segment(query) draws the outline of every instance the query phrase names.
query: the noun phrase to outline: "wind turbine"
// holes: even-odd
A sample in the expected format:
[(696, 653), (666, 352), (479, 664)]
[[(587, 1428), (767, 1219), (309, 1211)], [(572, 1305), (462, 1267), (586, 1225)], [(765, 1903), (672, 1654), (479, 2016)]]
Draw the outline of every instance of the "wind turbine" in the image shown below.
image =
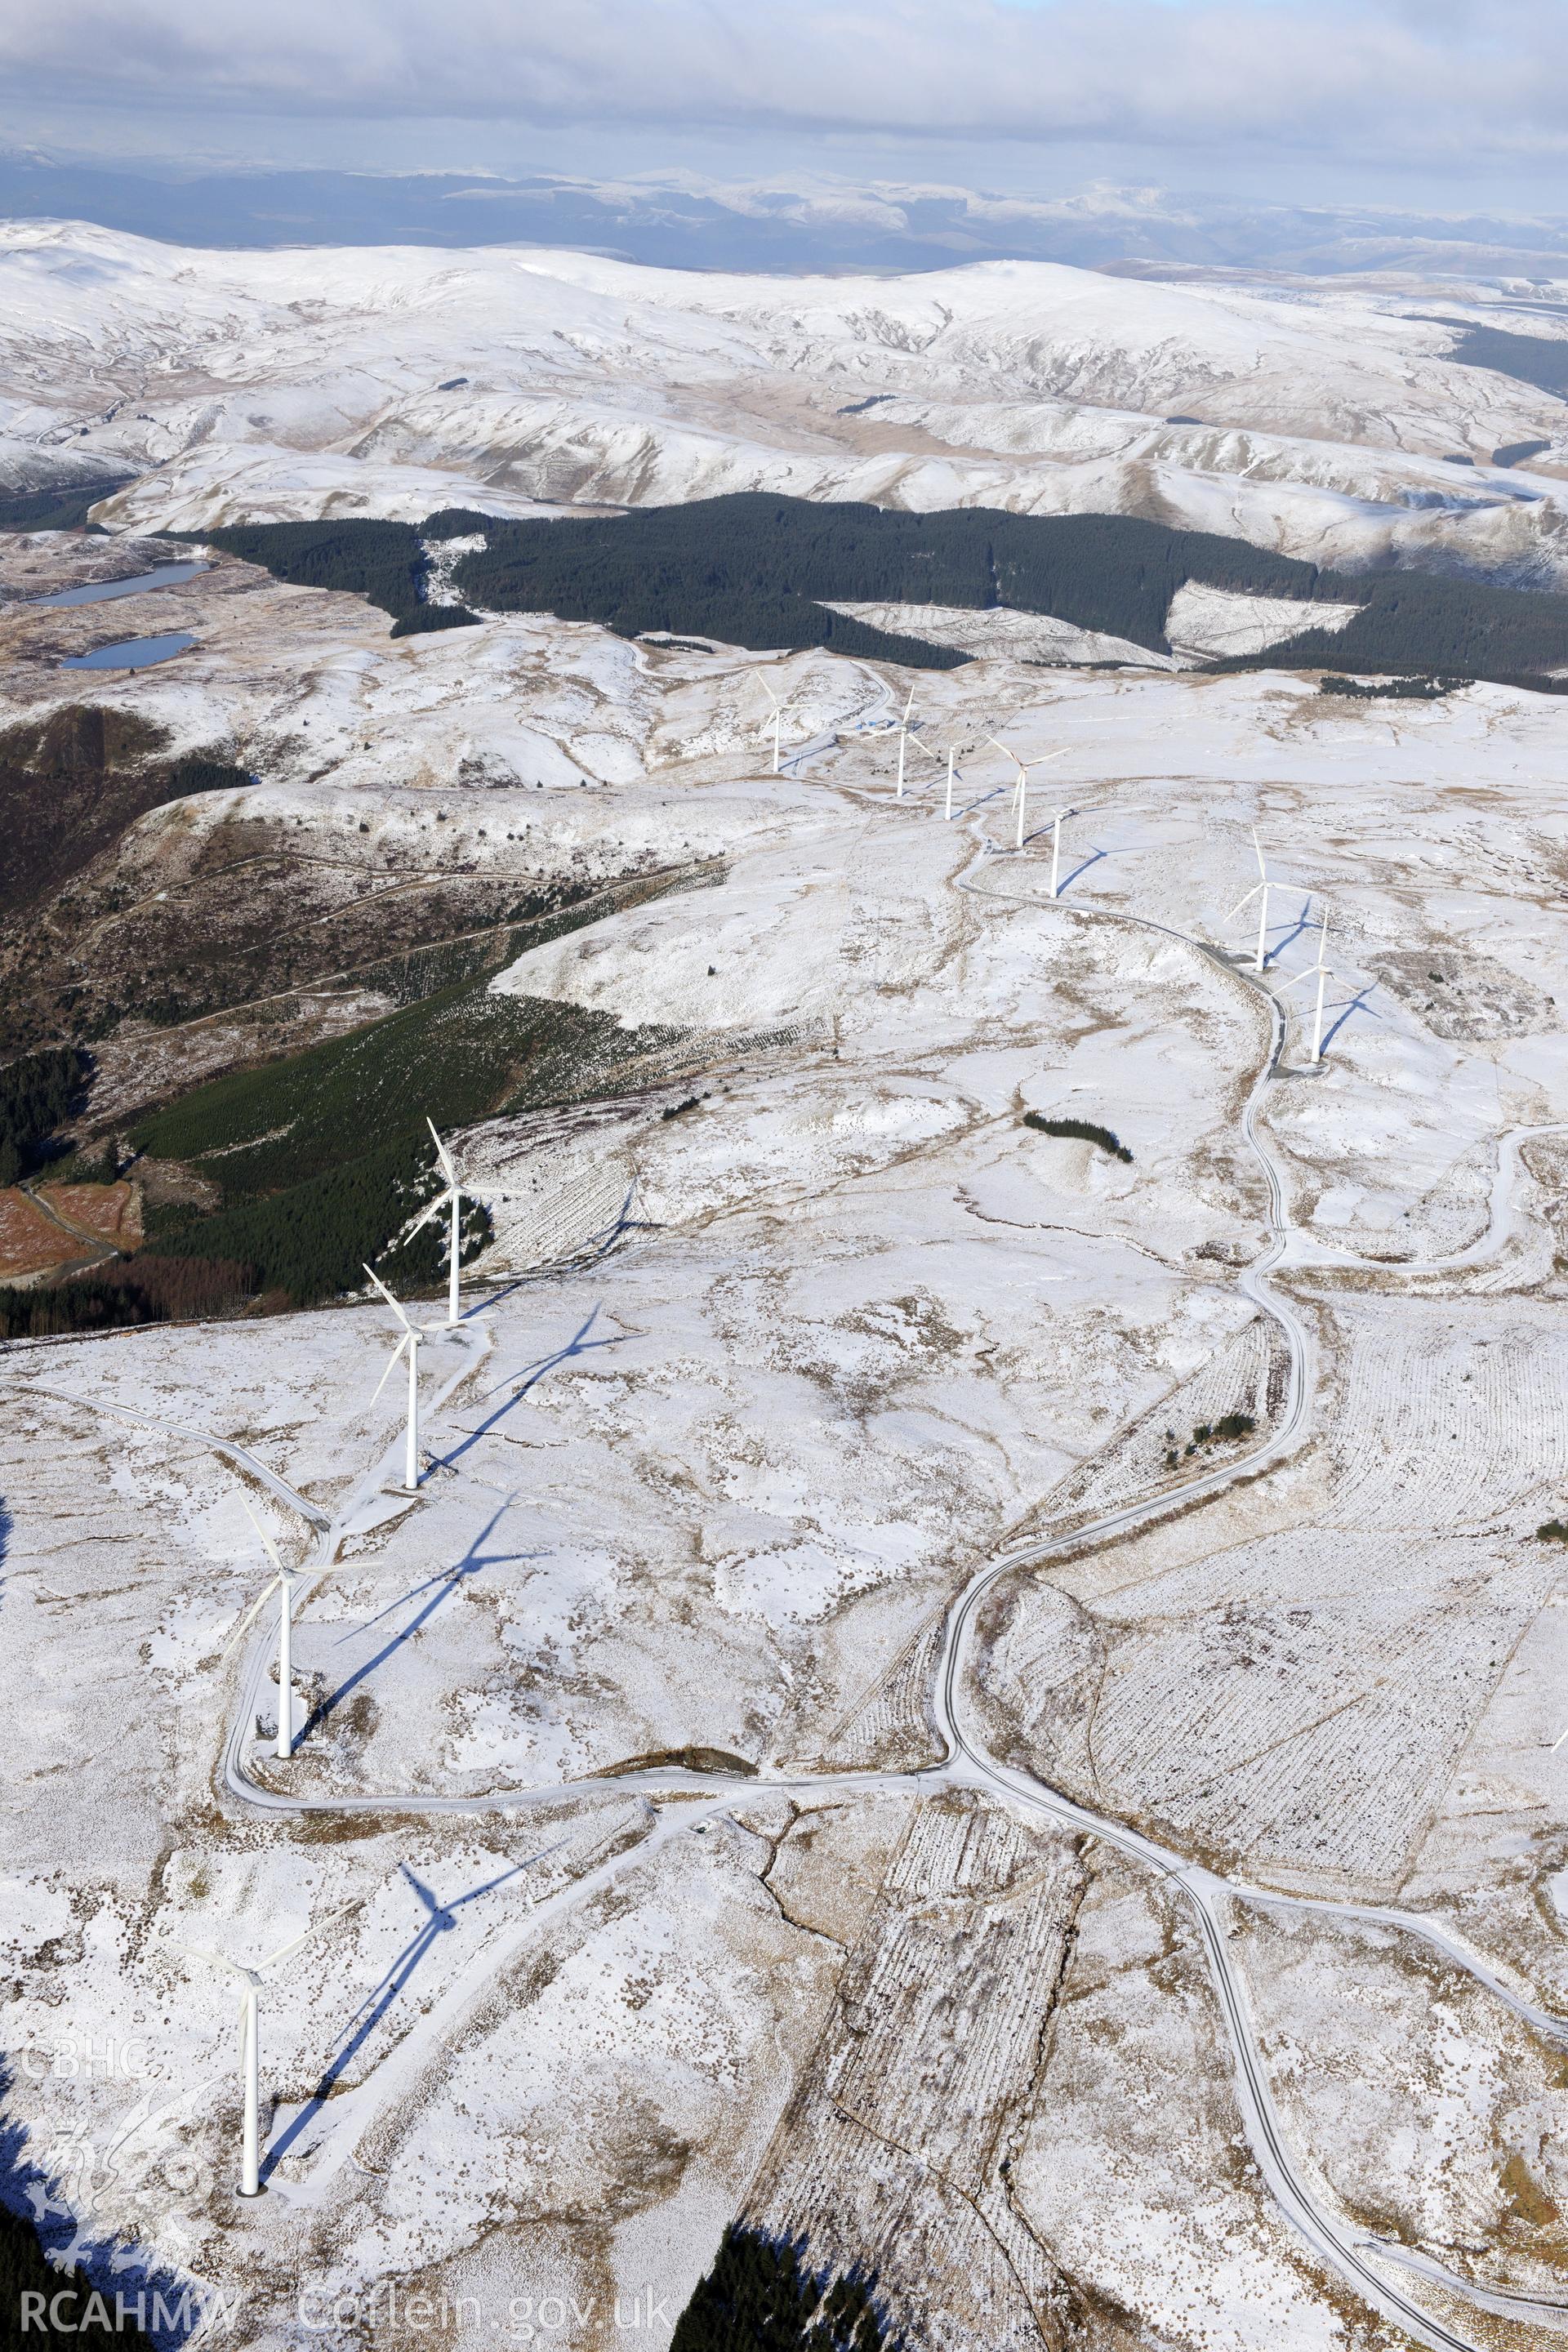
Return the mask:
[(1059, 851), (1061, 824), (1066, 817), (1087, 813), (1076, 807), (1058, 807), (1054, 811), (1051, 877), (1049, 895), (1054, 901), (1058, 896)]
[(781, 702), (765, 676), (759, 671), (757, 676), (773, 706), (772, 722), (765, 719), (756, 732), (761, 736), (766, 736), (771, 723), (773, 743), (773, 772), (776, 775), (781, 772), (781, 730), (783, 712), (789, 700), (793, 699), (793, 692)]
[[(918, 734), (910, 733), (906, 730), (900, 737), (900, 794), (901, 798), (904, 778), (903, 764), (905, 742), (910, 742), (935, 765), (941, 767), (941, 756), (921, 740)], [(951, 751), (947, 755), (948, 766), (948, 814), (951, 817), (951, 800), (952, 779), (953, 755)]]
[[(203, 1959), (227, 1971), (240, 1981), (243, 2116), (241, 2169), (238, 2194), (250, 2198), (259, 2194), (259, 2092), (258, 2001), (263, 1972), (294, 1956), (320, 1930), (313, 1925), (253, 1968), (244, 1966), (217, 1952), (177, 1945), (174, 1948), (187, 1958)], [(323, 1928), (343, 1914), (340, 1910), (320, 1925)]]
[(1065, 750), (1047, 755), (1044, 759), (1026, 764), (1009, 748), (994, 737), (986, 740), (1013, 761), (1017, 771), (1014, 802), (1016, 826), (1015, 850), (1021, 851), (1024, 845), (1026, 783), (1030, 767), (1043, 764), (1067, 755)]
[(1260, 879), (1235, 906), (1226, 919), (1227, 922), (1234, 919), (1254, 897), (1260, 897), (1260, 916), (1254, 971), (1260, 973), (1264, 971), (1266, 960), (1268, 894), (1271, 885), (1255, 826), (1252, 833)]
[(898, 722), (899, 750), (896, 797), (901, 800), (905, 793), (907, 747), (910, 737), (909, 722), (914, 698), (915, 688), (911, 684), (903, 711)]
[(458, 1300), (461, 1203), (464, 1197), (482, 1205), (482, 1198), (510, 1199), (528, 1197), (517, 1189), (487, 1183), (485, 1196), (463, 1181), (445, 1143), (427, 1117), (426, 1122), (433, 1138), (440, 1169), (447, 1181), (446, 1189), (436, 1196), (401, 1239), (399, 1245), (408, 1241), (445, 1209), (449, 1212), (448, 1244), (448, 1327), (455, 1327), (459, 1321)]
[(367, 1264), (363, 1268), (369, 1279), (391, 1307), (404, 1328), (403, 1335), (396, 1343), (371, 1402), (374, 1404), (405, 1349), (408, 1357), (408, 1390), (404, 1491), (413, 1495), (418, 1488), (417, 1382), (417, 1357), (423, 1331), (410, 1321), (397, 1300)]
[(292, 1571), (286, 1568), (270, 1537), (241, 1491), (239, 1498), (277, 1573), (240, 1619), (230, 1640), (230, 1646), (276, 1589), (279, 1601), (278, 1643), (279, 1706), (275, 1753), (279, 1760), (289, 1760), (293, 1744), (293, 1700), (291, 1665)]
[(1318, 982), (1312, 1035), (1311, 1064), (1316, 1065), (1321, 1062), (1321, 1040), (1325, 984), (1331, 972), (1325, 961), (1326, 943), (1329, 918), (1326, 908), (1321, 919), (1317, 961), (1285, 984), (1286, 991), (1315, 976)]

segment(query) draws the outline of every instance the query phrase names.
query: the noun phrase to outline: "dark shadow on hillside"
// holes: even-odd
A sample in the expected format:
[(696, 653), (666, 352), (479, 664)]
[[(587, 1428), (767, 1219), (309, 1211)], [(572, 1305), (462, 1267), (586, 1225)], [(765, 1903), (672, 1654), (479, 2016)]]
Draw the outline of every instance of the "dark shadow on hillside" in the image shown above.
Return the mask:
[(1373, 1019), (1381, 1021), (1383, 1016), (1368, 1004), (1368, 1000), (1376, 988), (1377, 982), (1369, 982), (1339, 1010), (1338, 1016), (1326, 1030), (1321, 1041), (1321, 1049), (1324, 1054), (1345, 1024), (1358, 1012), (1370, 1012)]
[(896, 2333), (879, 2294), (877, 2274), (856, 2265), (839, 2273), (829, 2263), (814, 2267), (805, 2234), (796, 2239), (734, 2222), (728, 2225), (712, 2266), (676, 2323), (670, 2352), (912, 2352), (904, 2338)]
[[(127, 2352), (154, 2346), (163, 2352), (189, 2342), (213, 2312), (212, 2342), (226, 2340), (217, 2292), (202, 2282), (182, 2278), (97, 2225), (93, 2197), (118, 2179), (119, 2149), (112, 2120), (97, 2132), (77, 2118), (53, 2140), (35, 2132), (15, 2113), (12, 2099), (16, 2079), (15, 2063), (0, 2058), (0, 2346), (113, 2345)], [(26, 2333), (21, 2296), (42, 2294), (44, 2305), (27, 2305)], [(56, 2305), (58, 2326), (48, 2325), (49, 2305), (56, 2296), (77, 2298)], [(231, 2327), (239, 2312), (230, 2300)]]
[(1266, 948), (1265, 962), (1277, 964), (1284, 952), (1315, 927), (1311, 919), (1312, 900), (1310, 894), (1304, 898), (1300, 910), (1296, 918), (1281, 926), (1269, 925), (1270, 934), (1278, 928), (1282, 934), (1276, 943)]

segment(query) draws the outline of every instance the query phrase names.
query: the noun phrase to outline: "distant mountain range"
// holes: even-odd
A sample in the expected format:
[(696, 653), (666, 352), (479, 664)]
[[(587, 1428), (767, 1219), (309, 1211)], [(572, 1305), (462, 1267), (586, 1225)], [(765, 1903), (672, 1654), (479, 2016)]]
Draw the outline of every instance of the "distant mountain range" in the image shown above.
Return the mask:
[(71, 218), (185, 245), (233, 247), (405, 244), (463, 247), (511, 242), (586, 248), (649, 266), (743, 271), (920, 270), (990, 258), (1041, 259), (1092, 268), (1170, 272), (1258, 269), (1321, 274), (1412, 271), (1420, 275), (1568, 277), (1568, 217), (1259, 205), (1097, 184), (1071, 196), (1037, 197), (948, 186), (820, 179), (728, 184), (685, 175), (605, 183), (545, 175), (512, 180), (479, 173), (378, 174), (321, 171), (164, 173), (15, 152), (0, 155), (0, 218)]
[(0, 220), (0, 528), (58, 527), (87, 513), (110, 530), (194, 530), (356, 516), (411, 523), (450, 506), (525, 520), (552, 510), (668, 507), (748, 491), (924, 513), (973, 507), (1040, 515), (1114, 515), (1228, 538), (1333, 571), (1484, 574), (1516, 590), (1568, 588), (1568, 281), (1362, 281), (1242, 273), (1139, 278), (1036, 260), (983, 260), (943, 270), (807, 277), (663, 269), (546, 246), (302, 248), (287, 254), (167, 246), (89, 225)]

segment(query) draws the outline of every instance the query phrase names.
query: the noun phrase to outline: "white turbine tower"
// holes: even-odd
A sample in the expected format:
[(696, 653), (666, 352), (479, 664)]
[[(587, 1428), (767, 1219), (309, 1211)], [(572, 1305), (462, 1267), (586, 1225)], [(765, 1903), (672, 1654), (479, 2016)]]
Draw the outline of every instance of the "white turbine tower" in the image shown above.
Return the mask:
[(241, 2065), (243, 2105), (241, 2173), (237, 2193), (250, 2198), (259, 2194), (259, 2090), (258, 1998), (262, 1986), (262, 1973), (295, 1955), (320, 1930), (313, 1926), (252, 1968), (246, 1967), (216, 1951), (174, 1946), (186, 1958), (202, 1959), (221, 1968), (240, 1980), (241, 2028)]
[(1259, 924), (1254, 970), (1260, 974), (1266, 967), (1268, 893), (1272, 887), (1255, 826), (1252, 833), (1260, 879), (1234, 907), (1226, 919), (1227, 922), (1235, 919), (1255, 896), (1260, 898)]
[(1047, 755), (1043, 759), (1026, 764), (1008, 747), (994, 737), (986, 740), (1013, 761), (1017, 771), (1014, 800), (1015, 830), (1016, 834), (1015, 847), (1016, 851), (1022, 851), (1025, 836), (1026, 784), (1031, 767), (1044, 764), (1066, 755), (1065, 749)]
[(372, 1400), (374, 1405), (405, 1350), (408, 1358), (408, 1389), (405, 1446), (405, 1474), (403, 1492), (413, 1494), (418, 1490), (418, 1411), (417, 1370), (418, 1349), (424, 1335), (421, 1328), (412, 1323), (393, 1294), (367, 1265), (363, 1269), (403, 1325), (403, 1335), (397, 1341)]
[(1322, 1061), (1321, 1044), (1325, 986), (1327, 979), (1332, 976), (1325, 959), (1329, 917), (1326, 908), (1321, 919), (1316, 961), (1284, 985), (1287, 991), (1315, 976), (1317, 984), (1310, 1060), (1314, 1066)]
[(459, 1320), (458, 1281), (461, 1238), (461, 1204), (464, 1197), (481, 1205), (483, 1198), (513, 1199), (528, 1196), (515, 1189), (487, 1183), (484, 1195), (462, 1180), (445, 1143), (427, 1117), (441, 1171), (446, 1179), (446, 1189), (437, 1194), (401, 1239), (405, 1243), (445, 1210), (448, 1213), (448, 1327), (455, 1327)]
[(294, 1738), (291, 1647), (293, 1571), (286, 1568), (268, 1531), (253, 1511), (243, 1492), (239, 1497), (277, 1573), (240, 1619), (230, 1640), (230, 1646), (276, 1590), (279, 1596), (278, 1661), (279, 1700), (275, 1753), (279, 1761), (291, 1757)]

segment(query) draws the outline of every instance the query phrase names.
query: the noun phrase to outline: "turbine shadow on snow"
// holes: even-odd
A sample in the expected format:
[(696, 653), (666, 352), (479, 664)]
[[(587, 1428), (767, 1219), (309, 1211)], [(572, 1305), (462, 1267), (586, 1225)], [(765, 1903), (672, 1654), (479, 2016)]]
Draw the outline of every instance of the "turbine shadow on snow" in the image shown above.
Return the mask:
[(1057, 895), (1058, 898), (1064, 896), (1072, 884), (1095, 865), (1107, 859), (1111, 854), (1102, 848), (1095, 847), (1083, 856), (1079, 865), (1060, 877)]
[[(510, 1497), (498, 1507), (460, 1560), (453, 1567), (408, 1590), (354, 1632), (363, 1633), (422, 1593), (429, 1595), (415, 1615), (317, 1705), (299, 1735), (300, 1741), (327, 1724), (331, 1717), (354, 1689), (427, 1624), (437, 1610), (466, 1580), (484, 1568), (541, 1557), (538, 1553), (483, 1553), (479, 1549), (515, 1498)], [(336, 1647), (355, 1637), (352, 1632), (340, 1636)]]
[(1283, 928), (1283, 935), (1275, 945), (1266, 947), (1265, 962), (1275, 961), (1312, 927), (1310, 922), (1311, 898), (1310, 895), (1303, 900), (1300, 913), (1293, 921)]
[(344, 2072), (399, 1997), (440, 1936), (458, 1925), (454, 1914), (534, 1866), (568, 1842), (564, 1837), (443, 1906), (405, 1862), (398, 1866), (427, 1916), (352, 2021), (353, 2031), (330, 2061), (312, 2095), (266, 2152), (259, 2173), (264, 2181), (318, 2115)]
[(1325, 1055), (1330, 1045), (1352, 1016), (1358, 1012), (1370, 1012), (1373, 1018), (1381, 1021), (1384, 1016), (1373, 1008), (1370, 1007), (1367, 1001), (1377, 986), (1376, 982), (1369, 982), (1352, 998), (1344, 1003), (1332, 1024), (1327, 1028), (1321, 1041), (1321, 1049)]
[(512, 1410), (548, 1372), (581, 1354), (624, 1344), (625, 1333), (595, 1340), (587, 1337), (601, 1310), (597, 1305), (572, 1338), (552, 1354), (505, 1377), (486, 1393), (492, 1397), (500, 1388), (510, 1386), (510, 1395), (445, 1454), (436, 1458), (435, 1466), (452, 1467)]

